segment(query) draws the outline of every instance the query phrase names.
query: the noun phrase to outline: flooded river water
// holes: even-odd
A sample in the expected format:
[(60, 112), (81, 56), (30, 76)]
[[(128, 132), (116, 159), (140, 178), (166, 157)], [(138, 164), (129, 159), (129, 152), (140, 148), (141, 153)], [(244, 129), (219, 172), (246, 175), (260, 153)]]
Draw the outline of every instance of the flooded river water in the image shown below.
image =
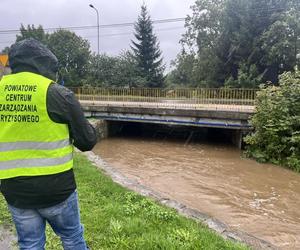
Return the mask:
[(93, 151), (111, 165), (116, 168), (126, 176), (135, 180), (169, 197), (218, 219), (235, 229), (241, 230), (268, 241), (283, 249), (300, 249), (300, 174), (268, 164), (259, 164), (252, 160), (242, 158), (240, 150), (228, 144), (220, 143), (205, 143), (200, 141), (186, 144), (184, 140), (168, 140), (145, 137), (127, 137), (122, 136), (106, 139), (97, 144)]

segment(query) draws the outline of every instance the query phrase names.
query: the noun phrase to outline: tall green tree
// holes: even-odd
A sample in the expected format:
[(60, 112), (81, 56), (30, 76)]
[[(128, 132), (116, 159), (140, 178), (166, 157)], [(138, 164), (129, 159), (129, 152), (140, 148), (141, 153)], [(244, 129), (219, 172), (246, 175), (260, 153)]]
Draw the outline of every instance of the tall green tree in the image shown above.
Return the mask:
[(278, 17), (269, 27), (269, 29), (265, 30), (261, 38), (261, 45), (265, 52), (261, 60), (266, 64), (271, 66), (280, 74), (286, 71), (291, 71), (297, 64), (299, 67), (299, 62), (298, 58), (300, 51), (300, 6), (299, 2), (293, 5), (290, 1), (289, 7), (286, 11), (282, 12)]
[(72, 86), (76, 86), (80, 85), (82, 81), (86, 78), (87, 74), (90, 57), (91, 54), (90, 49), (90, 45), (88, 41), (77, 35), (73, 32), (66, 30), (60, 29), (49, 35), (48, 46), (51, 50), (57, 57), (59, 61), (59, 71), (61, 76), (64, 80), (66, 84)]
[[(275, 64), (267, 63), (263, 58), (266, 54), (270, 52), (270, 48), (263, 46), (262, 41), (264, 33), (268, 31), (273, 23), (280, 19), (281, 14), (286, 12), (288, 7), (287, 1), (278, 0), (274, 1), (264, 0), (239, 0), (241, 1), (231, 0), (226, 3), (223, 16), (223, 33), (220, 40), (220, 50), (222, 56), (223, 62), (226, 62), (225, 67), (225, 79), (229, 77), (236, 80), (232, 85), (240, 87), (257, 87), (263, 81), (270, 81), (274, 83), (278, 83), (279, 67), (279, 63)], [(291, 68), (287, 68), (284, 70), (291, 70)]]
[(142, 77), (140, 74), (138, 66), (134, 56), (131, 52), (132, 51), (124, 51), (117, 57), (118, 59), (115, 72), (116, 80), (116, 84), (123, 87), (134, 88), (146, 86), (147, 82), (146, 78)]
[(116, 85), (116, 74), (115, 76), (116, 66), (118, 61), (118, 57), (109, 56), (105, 54), (95, 55), (96, 54), (92, 55), (89, 63), (87, 81), (86, 79), (86, 84), (93, 86), (102, 87), (115, 87)]
[(87, 76), (87, 71), (91, 54), (90, 49), (90, 45), (88, 41), (77, 35), (73, 32), (66, 30), (61, 29), (56, 31), (52, 33), (46, 33), (40, 24), (37, 28), (33, 25), (27, 25), (27, 28), (22, 24), (20, 28), (20, 33), (16, 37), (16, 42), (29, 38), (33, 38), (39, 41), (48, 46), (51, 51), (57, 56), (59, 63), (59, 71), (61, 79), (63, 79), (66, 85), (72, 86), (76, 86), (80, 85), (84, 81)]
[(183, 49), (181, 53), (177, 55), (176, 59), (171, 62), (171, 67), (172, 65), (173, 69), (170, 73), (168, 73), (166, 80), (166, 85), (169, 87), (187, 87), (187, 86), (191, 87), (196, 85), (196, 82), (194, 78), (194, 71), (197, 60), (194, 54), (192, 53), (186, 53)]
[(145, 5), (141, 5), (141, 12), (135, 25), (135, 35), (136, 41), (132, 41), (132, 48), (139, 71), (140, 77), (146, 79), (146, 87), (163, 87), (164, 78), (163, 74), (165, 66), (163, 65), (163, 61), (162, 54), (159, 48), (159, 44), (155, 35), (153, 31), (153, 27), (151, 19), (149, 14)]
[(300, 23), (299, 12), (299, 1), (293, 0), (198, 0), (192, 8), (194, 13), (186, 19), (186, 23), (187, 31), (182, 40), (183, 45), (188, 48), (197, 53), (197, 62), (193, 74), (199, 85), (220, 86), (225, 85), (239, 87), (257, 87), (260, 83), (268, 81), (277, 84), (279, 75), (283, 72), (292, 70), (298, 63), (300, 49), (299, 40), (299, 27)]
[(146, 82), (144, 78), (140, 77), (139, 74), (136, 61), (134, 57), (130, 51), (124, 51), (118, 56), (109, 56), (104, 54), (98, 55), (92, 55), (89, 64), (88, 75), (84, 83), (85, 85), (111, 88), (116, 87), (127, 87), (125, 88), (141, 87), (145, 86)]
[(208, 49), (215, 49), (218, 44), (218, 40), (222, 32), (222, 17), (225, 6), (226, 0), (197, 0), (191, 8), (194, 14), (187, 16), (185, 25), (188, 31), (183, 35), (181, 42), (186, 45), (192, 50), (199, 53), (201, 55), (202, 51)]
[(199, 0), (192, 6), (193, 14), (186, 18), (186, 24), (187, 32), (183, 36), (181, 42), (192, 54), (195, 53), (197, 59), (195, 63), (192, 78), (196, 81), (195, 85), (202, 87), (217, 87), (223, 82), (223, 71), (222, 62), (218, 53), (219, 40), (223, 31), (223, 13), (225, 6), (225, 0), (207, 0), (199, 1)]

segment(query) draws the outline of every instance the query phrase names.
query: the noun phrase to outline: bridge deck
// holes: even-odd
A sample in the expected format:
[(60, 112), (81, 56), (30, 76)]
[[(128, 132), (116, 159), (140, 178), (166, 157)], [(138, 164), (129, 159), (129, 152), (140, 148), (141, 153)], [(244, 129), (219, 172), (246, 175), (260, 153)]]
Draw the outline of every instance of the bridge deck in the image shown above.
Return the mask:
[(84, 105), (106, 106), (117, 107), (139, 107), (159, 109), (173, 109), (196, 110), (219, 111), (241, 112), (254, 113), (255, 108), (253, 107), (255, 106), (247, 105), (225, 104), (204, 104), (185, 103), (163, 102), (133, 102), (111, 101), (105, 101), (79, 100)]

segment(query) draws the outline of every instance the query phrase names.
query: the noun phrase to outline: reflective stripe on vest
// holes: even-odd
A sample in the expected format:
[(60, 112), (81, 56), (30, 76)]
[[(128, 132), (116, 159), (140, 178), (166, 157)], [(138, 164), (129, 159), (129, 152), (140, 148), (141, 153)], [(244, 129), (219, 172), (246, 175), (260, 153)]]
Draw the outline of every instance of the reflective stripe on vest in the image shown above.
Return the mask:
[(52, 121), (48, 115), (46, 103), (47, 92), (48, 88), (52, 81), (49, 79), (33, 73), (25, 72), (4, 76), (0, 82), (0, 179), (10, 178), (20, 176), (35, 176), (53, 174), (66, 171), (72, 168), (73, 164), (73, 148), (70, 142), (68, 126), (65, 124), (59, 124)]
[(63, 157), (55, 158), (47, 158), (29, 159), (15, 160), (0, 162), (0, 169), (6, 170), (4, 169), (23, 168), (30, 168), (43, 166), (44, 167), (59, 165), (65, 164), (66, 163), (73, 159), (73, 153), (71, 153)]
[(0, 143), (0, 152), (4, 152), (8, 151), (19, 150), (25, 149), (30, 150), (55, 149), (63, 148), (64, 147), (70, 145), (70, 141), (69, 139), (65, 139), (63, 140), (56, 141), (54, 142), (8, 142)]

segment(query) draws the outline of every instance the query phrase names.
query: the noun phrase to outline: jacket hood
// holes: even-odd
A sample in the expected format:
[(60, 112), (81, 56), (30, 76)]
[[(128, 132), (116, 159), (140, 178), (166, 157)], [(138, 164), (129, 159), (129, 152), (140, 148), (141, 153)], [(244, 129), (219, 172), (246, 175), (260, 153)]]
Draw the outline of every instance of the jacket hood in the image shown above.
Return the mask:
[(9, 64), (12, 70), (12, 73), (26, 72), (30, 72), (38, 74), (48, 78), (54, 81), (56, 80), (56, 74), (58, 71), (58, 61), (55, 55), (44, 45), (38, 41), (32, 38), (29, 38), (16, 43), (11, 46), (8, 57), (9, 57)]

